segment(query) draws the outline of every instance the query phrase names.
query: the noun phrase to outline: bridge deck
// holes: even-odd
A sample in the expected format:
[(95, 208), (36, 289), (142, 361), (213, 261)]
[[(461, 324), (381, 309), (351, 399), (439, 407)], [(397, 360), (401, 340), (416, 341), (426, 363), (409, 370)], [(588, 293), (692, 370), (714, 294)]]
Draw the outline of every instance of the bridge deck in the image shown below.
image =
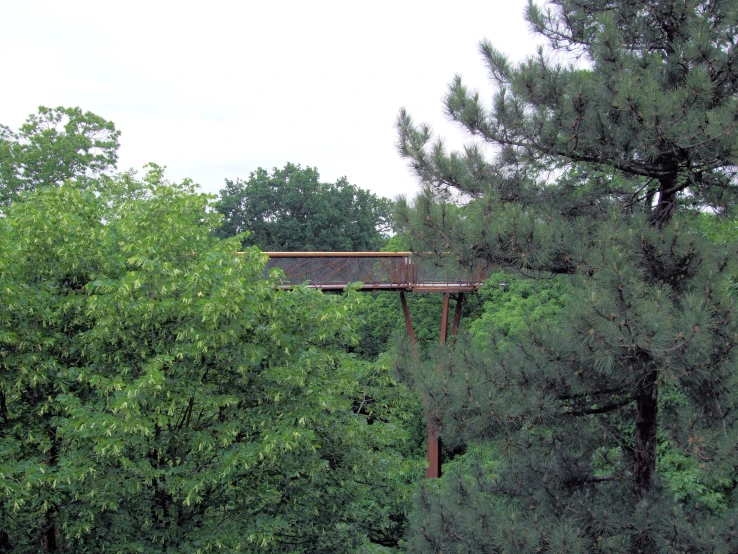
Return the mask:
[(266, 269), (279, 268), (285, 273), (284, 287), (288, 287), (303, 284), (324, 290), (344, 290), (349, 283), (362, 282), (361, 290), (370, 290), (455, 293), (476, 291), (488, 273), (487, 268), (482, 266), (465, 271), (450, 260), (443, 260), (414, 256), (409, 252), (264, 252), (270, 257)]

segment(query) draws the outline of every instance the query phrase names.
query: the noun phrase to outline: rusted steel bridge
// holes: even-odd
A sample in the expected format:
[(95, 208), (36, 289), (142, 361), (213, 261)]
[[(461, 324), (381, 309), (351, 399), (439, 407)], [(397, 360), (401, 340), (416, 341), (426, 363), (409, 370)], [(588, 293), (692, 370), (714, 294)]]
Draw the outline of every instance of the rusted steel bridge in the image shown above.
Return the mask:
[[(405, 296), (405, 292), (438, 293), (444, 294), (441, 318), (440, 342), (445, 343), (448, 332), (449, 304), (452, 294), (455, 300), (455, 312), (450, 332), (453, 336), (458, 330), (465, 293), (476, 292), (489, 272), (489, 267), (484, 265), (463, 269), (454, 259), (446, 257), (414, 256), (409, 252), (265, 252), (269, 257), (267, 269), (278, 268), (285, 272), (281, 287), (287, 288), (302, 285), (327, 291), (342, 291), (350, 284), (360, 282), (362, 291), (399, 291), (407, 331), (414, 353), (418, 357), (418, 350), (410, 313)], [(428, 421), (427, 466), (426, 474), (427, 478), (438, 478), (441, 474), (441, 451), (438, 425)]]
[(303, 285), (324, 290), (344, 290), (349, 283), (362, 282), (361, 291), (377, 290), (415, 292), (459, 293), (476, 291), (487, 274), (487, 267), (482, 265), (464, 270), (450, 258), (418, 257), (409, 252), (264, 252), (269, 256), (268, 269), (279, 267), (285, 274), (284, 287)]

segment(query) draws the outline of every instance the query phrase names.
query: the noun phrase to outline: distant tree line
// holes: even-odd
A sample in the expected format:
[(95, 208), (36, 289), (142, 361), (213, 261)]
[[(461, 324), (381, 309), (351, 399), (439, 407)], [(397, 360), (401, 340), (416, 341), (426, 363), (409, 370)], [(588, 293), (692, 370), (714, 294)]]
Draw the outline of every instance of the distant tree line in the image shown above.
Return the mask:
[(271, 173), (261, 167), (253, 172), (247, 181), (227, 181), (214, 208), (224, 216), (224, 222), (217, 232), (219, 236), (228, 237), (248, 231), (248, 235), (242, 241), (244, 246), (255, 245), (266, 251), (376, 251), (386, 242), (388, 233), (392, 230), (391, 220), (392, 202), (352, 185), (343, 177), (335, 183), (321, 183), (317, 169), (288, 163), (283, 169), (274, 169)]

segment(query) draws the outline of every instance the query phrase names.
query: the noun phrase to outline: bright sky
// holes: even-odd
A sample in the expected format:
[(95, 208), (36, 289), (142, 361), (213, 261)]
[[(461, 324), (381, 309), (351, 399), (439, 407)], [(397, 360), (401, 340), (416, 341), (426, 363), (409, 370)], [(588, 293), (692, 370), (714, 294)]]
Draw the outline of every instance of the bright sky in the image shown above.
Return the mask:
[(281, 167), (288, 161), (318, 168), (324, 182), (346, 176), (351, 183), (384, 196), (411, 195), (418, 189), (417, 180), (396, 152), (395, 118), (404, 105), (416, 121), (429, 123), (452, 144), (461, 144), (464, 138), (443, 113), (442, 99), (455, 72), (489, 98), (492, 92), (477, 46), (483, 37), (518, 61), (536, 50), (522, 13), (528, 0), (431, 2), (424, 0), (358, 2), (321, 0), (305, 1), (141, 2), (0, 0), (3, 16), (0, 53), (4, 76), (0, 104), (0, 122), (15, 129), (39, 106), (78, 106), (113, 121), (122, 132), (118, 169), (137, 168), (150, 161), (166, 166), (169, 179), (191, 178), (215, 194), (227, 178), (245, 178), (258, 167)]

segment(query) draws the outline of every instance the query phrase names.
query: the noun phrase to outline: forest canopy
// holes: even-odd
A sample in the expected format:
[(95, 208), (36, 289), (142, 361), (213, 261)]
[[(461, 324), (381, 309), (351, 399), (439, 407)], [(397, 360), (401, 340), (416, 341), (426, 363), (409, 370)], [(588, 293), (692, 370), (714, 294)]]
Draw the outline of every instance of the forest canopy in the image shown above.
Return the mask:
[[(516, 64), (486, 40), (479, 46), (496, 91), (486, 100), (457, 76), (451, 83), (444, 108), (471, 141), (458, 153), (402, 109), (397, 120), (398, 147), (424, 188), (415, 198), (389, 201), (341, 180), (323, 183), (316, 168), (290, 164), (226, 182), (218, 198), (202, 194), (193, 182), (169, 183), (161, 166), (115, 173), (120, 134), (113, 123), (78, 108), (41, 108), (16, 131), (0, 125), (0, 506), (0, 552), (352, 552), (734, 553), (738, 544), (738, 370), (736, 175), (738, 156), (738, 9), (728, 0), (553, 0), (544, 5), (529, 3), (525, 18), (547, 46)], [(411, 250), (443, 266), (493, 268), (477, 294), (465, 300), (460, 334), (438, 344), (441, 294), (408, 298), (418, 341), (409, 343), (397, 296), (360, 294), (356, 285), (339, 294), (323, 294), (306, 286), (282, 289), (279, 271), (265, 272), (266, 250), (381, 250)], [(422, 480), (426, 432), (440, 436), (444, 461), (441, 479)]]
[(131, 173), (57, 186), (44, 186), (8, 206), (0, 223), (0, 368), (0, 551), (121, 552), (202, 552), (219, 548), (234, 552), (357, 552), (379, 545), (398, 545), (414, 480), (421, 473), (422, 459), (414, 454), (410, 435), (418, 404), (409, 391), (393, 380), (384, 361), (368, 362), (349, 353), (356, 340), (355, 291), (337, 297), (302, 287), (280, 291), (277, 278), (265, 275), (266, 256), (252, 246), (239, 255), (240, 239), (220, 239), (211, 232), (220, 225), (220, 215), (208, 209), (211, 199), (189, 182), (168, 183), (159, 167), (152, 165), (141, 180)]
[(244, 246), (255, 245), (266, 251), (378, 251), (392, 228), (391, 220), (392, 202), (352, 185), (343, 177), (335, 183), (321, 183), (317, 169), (288, 163), (283, 169), (274, 169), (271, 173), (261, 167), (252, 173), (248, 180), (227, 181), (214, 208), (225, 217), (218, 236), (228, 237), (248, 231), (248, 235), (243, 240)]

